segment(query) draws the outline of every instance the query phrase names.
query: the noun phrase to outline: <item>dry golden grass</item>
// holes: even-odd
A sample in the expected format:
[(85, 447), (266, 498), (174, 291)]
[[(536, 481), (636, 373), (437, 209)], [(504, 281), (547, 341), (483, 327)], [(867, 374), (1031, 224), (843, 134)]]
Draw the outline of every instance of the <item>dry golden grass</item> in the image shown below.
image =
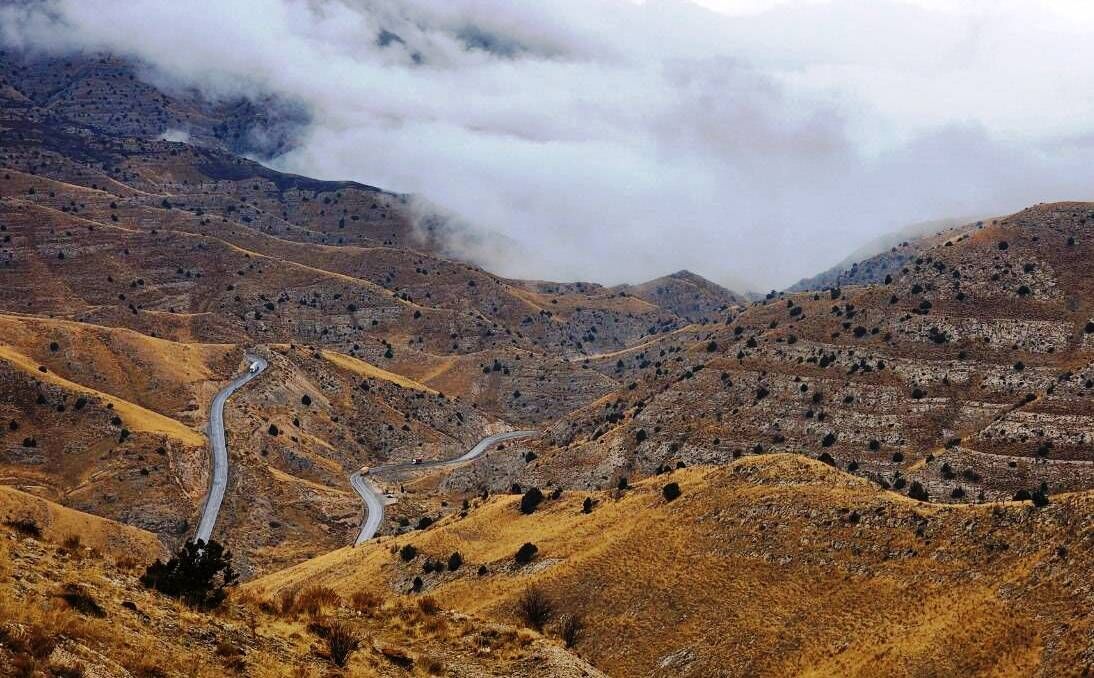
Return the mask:
[[(422, 559), (460, 551), (466, 560), (459, 572), (425, 576), (425, 591), (443, 605), (516, 623), (516, 600), (533, 583), (549, 596), (554, 612), (545, 632), (557, 634), (559, 614), (580, 613), (586, 626), (576, 649), (613, 675), (892, 675), (1065, 675), (1080, 672), (1090, 654), (1092, 594), (1075, 583), (1092, 580), (1089, 528), (1094, 518), (1094, 496), (1072, 495), (1041, 511), (1016, 503), (975, 506), (920, 504), (814, 461), (786, 454), (743, 459), (727, 467), (687, 469), (640, 483), (616, 499), (604, 492), (590, 515), (581, 513), (582, 494), (570, 493), (527, 516), (518, 514), (516, 497), (496, 497), (463, 519), (447, 519), (426, 532), (332, 553), (247, 585), (271, 592), (306, 580), (342, 591), (375, 581), (378, 592), (405, 590), (408, 579), (420, 573)], [(515, 567), (512, 556), (525, 541), (537, 544), (539, 555), (524, 568)], [(387, 547), (412, 542), (422, 555), (405, 565)], [(683, 496), (666, 504), (660, 488), (670, 480), (681, 484)], [(486, 565), (489, 575), (477, 576), (478, 565)]]
[[(514, 630), (446, 612), (435, 604), (399, 598), (384, 602), (373, 596), (354, 596), (353, 607), (327, 587), (307, 587), (283, 605), (247, 591), (234, 591), (226, 604), (212, 613), (200, 613), (139, 585), (136, 573), (119, 572), (106, 558), (73, 558), (66, 546), (58, 546), (0, 527), (0, 675), (179, 676), (216, 677), (236, 674), (265, 678), (288, 676), (413, 676), (436, 675), (471, 676), (596, 676), (597, 672), (549, 642), (524, 638)], [(467, 650), (471, 638), (481, 639), (472, 653)]]
[(72, 392), (86, 394), (113, 405), (113, 409), (125, 420), (127, 427), (135, 431), (167, 435), (189, 446), (201, 446), (205, 444), (204, 436), (180, 422), (131, 402), (69, 380), (51, 371), (41, 372), (37, 363), (9, 346), (0, 344), (0, 359), (37, 378)]
[(63, 546), (67, 550), (74, 553), (83, 548), (89, 548), (114, 558), (136, 558), (147, 562), (164, 553), (162, 545), (154, 534), (138, 528), (128, 526), (62, 506), (7, 486), (0, 485), (0, 521), (30, 520), (40, 529), (43, 540)]
[[(153, 401), (164, 390), (190, 387), (220, 380), (229, 375), (220, 373), (220, 363), (227, 360), (233, 364), (236, 347), (230, 344), (181, 343), (147, 335), (130, 329), (57, 319), (0, 313), (0, 333), (4, 338), (4, 343), (23, 355), (51, 366), (71, 365), (81, 371), (80, 380), (88, 380), (88, 385), (153, 409), (159, 409), (143, 400)], [(55, 341), (57, 345), (56, 352), (49, 348)]]
[(363, 377), (384, 380), (395, 384), (404, 388), (417, 390), (436, 395), (437, 391), (423, 384), (408, 378), (383, 369), (364, 361), (338, 352), (325, 350), (321, 351), (323, 357), (338, 367), (349, 371)]

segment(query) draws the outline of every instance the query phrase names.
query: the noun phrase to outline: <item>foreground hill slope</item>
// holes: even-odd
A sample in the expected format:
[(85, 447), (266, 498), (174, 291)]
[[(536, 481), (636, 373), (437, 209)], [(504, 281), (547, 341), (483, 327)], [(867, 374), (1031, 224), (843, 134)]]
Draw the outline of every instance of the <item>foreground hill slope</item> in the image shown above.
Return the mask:
[[(343, 592), (365, 584), (386, 595), (410, 590), (415, 576), (423, 578), (422, 591), (453, 607), (511, 621), (519, 619), (516, 603), (529, 587), (538, 587), (553, 604), (555, 615), (578, 614), (586, 624), (576, 649), (613, 675), (924, 675), (1082, 675), (1094, 662), (1092, 638), (1094, 497), (1087, 493), (1060, 497), (1044, 510), (1022, 503), (938, 506), (915, 502), (823, 464), (793, 455), (765, 455), (741, 460), (724, 467), (677, 470), (624, 491), (591, 493), (591, 513), (583, 513), (584, 493), (565, 493), (527, 516), (520, 514), (518, 497), (496, 497), (423, 532), (329, 554), (246, 585), (263, 596), (320, 582)], [(455, 551), (464, 561), (457, 571), (422, 573), (425, 562), (443, 562)], [(513, 555), (527, 541), (539, 547), (534, 560), (521, 567)], [(662, 485), (677, 482), (683, 494), (670, 503), (662, 495)], [(418, 553), (408, 561), (395, 552), (409, 543)]]
[[(137, 578), (144, 565), (161, 554), (155, 535), (0, 488), (0, 582), (0, 674), (7, 676), (92, 676), (104, 678), (247, 675), (256, 677), (345, 675), (376, 676), (507, 676), (592, 677), (601, 675), (591, 666), (537, 635), (440, 609), (435, 602), (361, 596), (341, 598), (320, 593), (296, 601), (264, 600), (235, 594), (215, 613), (200, 612), (142, 587)], [(357, 638), (360, 647), (350, 654), (344, 670), (335, 667), (324, 637), (334, 627)]]

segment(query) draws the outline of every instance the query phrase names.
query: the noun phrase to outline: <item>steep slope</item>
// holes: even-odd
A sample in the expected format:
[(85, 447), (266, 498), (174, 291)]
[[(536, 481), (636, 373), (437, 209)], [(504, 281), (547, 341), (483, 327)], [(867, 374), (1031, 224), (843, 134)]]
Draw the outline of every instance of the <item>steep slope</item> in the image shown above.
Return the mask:
[[(555, 633), (561, 615), (578, 614), (585, 622), (577, 650), (611, 675), (920, 675), (924, 667), (939, 675), (1082, 675), (1094, 660), (1090, 614), (1094, 598), (1090, 587), (1094, 501), (1089, 493), (1060, 497), (1044, 510), (1021, 503), (937, 506), (917, 503), (815, 461), (791, 455), (771, 455), (739, 460), (725, 467), (678, 470), (621, 492), (565, 493), (526, 517), (518, 511), (518, 497), (495, 497), (420, 533), (335, 552), (246, 585), (264, 595), (312, 582), (348, 591), (366, 582), (384, 595), (410, 590), (414, 576), (423, 579), (422, 592), (454, 607), (509, 621), (520, 619), (517, 602), (527, 589), (538, 586), (554, 607), (548, 629)], [(464, 561), (456, 571), (423, 571), (423, 563), (442, 562), (457, 551)], [(539, 548), (528, 565), (514, 563), (514, 553), (527, 541)], [(662, 495), (663, 485), (677, 483), (683, 494), (670, 503)], [(409, 543), (418, 551), (409, 561), (396, 552)], [(581, 507), (587, 495), (592, 500), (589, 514)]]

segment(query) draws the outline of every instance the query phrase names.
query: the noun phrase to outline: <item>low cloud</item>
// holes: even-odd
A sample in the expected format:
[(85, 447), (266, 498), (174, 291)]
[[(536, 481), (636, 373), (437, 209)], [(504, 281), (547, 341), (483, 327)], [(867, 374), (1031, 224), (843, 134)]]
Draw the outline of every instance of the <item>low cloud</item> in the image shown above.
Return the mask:
[(879, 234), (910, 223), (956, 215), (1006, 212), (1038, 201), (1087, 198), (1094, 174), (1094, 120), (1085, 17), (1059, 16), (1016, 0), (983, 14), (943, 2), (756, 0), (747, 14), (722, 14), (682, 1), (562, 0), (539, 4), (484, 0), (194, 0), (184, 3), (53, 0), (0, 9), (0, 35), (7, 44), (51, 51), (106, 50), (140, 59), (155, 77), (218, 96), (276, 97), (301, 104), (310, 121), (293, 149), (270, 161), (279, 169), (326, 178), (349, 178), (418, 196), (422, 214), (444, 214), (452, 249), (504, 275), (631, 283), (683, 268), (738, 286), (781, 287), (827, 267)]

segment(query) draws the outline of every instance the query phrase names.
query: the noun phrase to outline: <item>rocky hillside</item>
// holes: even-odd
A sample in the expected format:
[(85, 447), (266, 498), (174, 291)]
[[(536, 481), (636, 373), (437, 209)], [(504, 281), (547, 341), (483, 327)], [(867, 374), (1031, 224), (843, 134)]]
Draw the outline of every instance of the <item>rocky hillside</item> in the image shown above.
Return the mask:
[(888, 487), (936, 501), (989, 501), (1032, 495), (1044, 482), (1047, 493), (1089, 490), (1094, 484), (1094, 290), (1085, 270), (1094, 255), (1093, 204), (1070, 203), (1038, 206), (941, 241), (877, 285), (773, 296), (718, 324), (660, 336), (656, 341), (591, 361), (591, 366), (629, 385), (555, 423), (525, 483), (608, 487), (621, 477), (649, 475), (660, 467), (725, 462), (744, 455), (788, 451), (819, 458)]

